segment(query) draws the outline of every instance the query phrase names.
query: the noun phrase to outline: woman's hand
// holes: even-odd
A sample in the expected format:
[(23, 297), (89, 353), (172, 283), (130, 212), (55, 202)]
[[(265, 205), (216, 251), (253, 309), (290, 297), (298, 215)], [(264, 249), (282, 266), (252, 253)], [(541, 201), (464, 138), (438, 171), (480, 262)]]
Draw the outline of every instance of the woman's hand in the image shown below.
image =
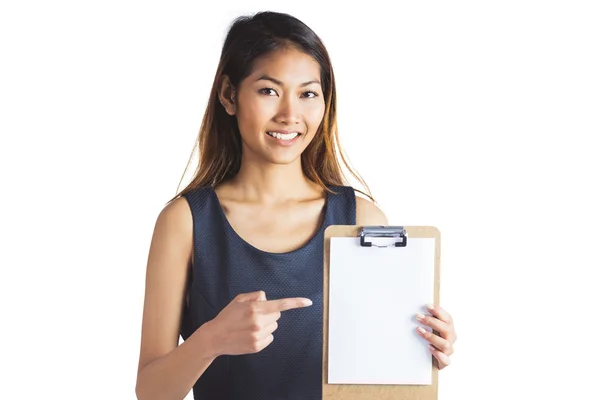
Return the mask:
[(438, 369), (441, 370), (450, 364), (450, 357), (454, 352), (453, 346), (457, 339), (455, 330), (453, 320), (450, 314), (439, 306), (435, 306), (427, 305), (428, 310), (432, 315), (417, 314), (417, 320), (423, 324), (431, 327), (433, 331), (439, 332), (439, 335), (419, 327), (416, 331), (430, 343), (429, 347), (438, 363)]
[(210, 329), (211, 343), (215, 350), (215, 356), (224, 355), (239, 355), (259, 352), (268, 346), (274, 339), (273, 333), (278, 327), (277, 321), (281, 316), (281, 312), (291, 309), (310, 306), (312, 302), (308, 299), (302, 298), (288, 298), (267, 301), (264, 290), (250, 293), (239, 294), (212, 320), (207, 323)]

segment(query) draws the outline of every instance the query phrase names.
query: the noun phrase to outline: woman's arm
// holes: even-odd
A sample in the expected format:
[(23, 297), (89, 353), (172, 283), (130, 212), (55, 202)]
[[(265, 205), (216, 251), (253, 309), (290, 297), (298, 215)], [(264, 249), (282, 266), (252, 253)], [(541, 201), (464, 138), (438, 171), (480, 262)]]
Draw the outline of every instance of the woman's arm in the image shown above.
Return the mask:
[(139, 364), (135, 391), (138, 399), (143, 400), (159, 399), (164, 400), (176, 399), (181, 400), (187, 395), (195, 383), (216, 357), (211, 350), (211, 337), (209, 324), (203, 325), (183, 343), (178, 346), (179, 333), (182, 311), (185, 301), (185, 288), (193, 252), (193, 225), (191, 211), (186, 199), (178, 198), (163, 209), (157, 219), (150, 247), (147, 266)]

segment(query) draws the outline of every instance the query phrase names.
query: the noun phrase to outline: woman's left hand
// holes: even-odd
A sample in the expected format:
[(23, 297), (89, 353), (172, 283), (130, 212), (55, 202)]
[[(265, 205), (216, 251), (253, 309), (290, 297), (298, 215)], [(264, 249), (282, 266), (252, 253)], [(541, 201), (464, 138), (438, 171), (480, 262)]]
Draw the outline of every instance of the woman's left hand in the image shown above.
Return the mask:
[(438, 369), (441, 370), (450, 364), (450, 357), (454, 352), (453, 346), (457, 339), (457, 336), (454, 327), (453, 319), (447, 311), (438, 306), (431, 308), (428, 305), (427, 308), (432, 315), (417, 314), (417, 320), (423, 324), (431, 327), (433, 331), (440, 332), (438, 335), (419, 326), (416, 331), (430, 343), (429, 348), (436, 359), (438, 363)]

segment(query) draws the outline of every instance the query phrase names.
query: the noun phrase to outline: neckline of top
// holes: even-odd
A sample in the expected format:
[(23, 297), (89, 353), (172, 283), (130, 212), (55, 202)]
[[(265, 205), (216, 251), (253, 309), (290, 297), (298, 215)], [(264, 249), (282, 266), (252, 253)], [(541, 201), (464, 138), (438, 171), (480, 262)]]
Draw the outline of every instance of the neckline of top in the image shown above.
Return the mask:
[(320, 237), (322, 232), (325, 230), (330, 207), (331, 195), (332, 194), (326, 191), (325, 202), (322, 213), (323, 217), (319, 228), (305, 244), (298, 248), (285, 252), (271, 252), (260, 249), (250, 243), (240, 236), (230, 223), (225, 213), (214, 187), (210, 186), (210, 193), (213, 197), (219, 211), (221, 217), (225, 223), (226, 228), (235, 238), (238, 241), (247, 247), (261, 254), (272, 256), (288, 256), (299, 252), (311, 245)]

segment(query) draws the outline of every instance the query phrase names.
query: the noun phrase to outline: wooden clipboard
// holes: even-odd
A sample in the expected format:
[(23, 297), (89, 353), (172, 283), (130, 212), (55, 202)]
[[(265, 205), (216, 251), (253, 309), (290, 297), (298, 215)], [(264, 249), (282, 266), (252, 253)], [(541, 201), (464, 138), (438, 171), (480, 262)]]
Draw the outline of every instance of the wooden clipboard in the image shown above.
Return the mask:
[[(363, 226), (331, 225), (324, 232), (324, 267), (323, 310), (323, 342), (322, 385), (323, 400), (361, 400), (365, 399), (390, 400), (438, 400), (438, 374), (439, 370), (432, 354), (432, 378), (431, 385), (340, 385), (327, 383), (328, 365), (328, 348), (329, 292), (330, 237), (357, 237)], [(430, 226), (404, 226), (409, 242), (411, 237), (418, 238), (435, 238), (434, 292), (434, 304), (439, 305), (440, 248), (440, 233), (437, 228)]]

